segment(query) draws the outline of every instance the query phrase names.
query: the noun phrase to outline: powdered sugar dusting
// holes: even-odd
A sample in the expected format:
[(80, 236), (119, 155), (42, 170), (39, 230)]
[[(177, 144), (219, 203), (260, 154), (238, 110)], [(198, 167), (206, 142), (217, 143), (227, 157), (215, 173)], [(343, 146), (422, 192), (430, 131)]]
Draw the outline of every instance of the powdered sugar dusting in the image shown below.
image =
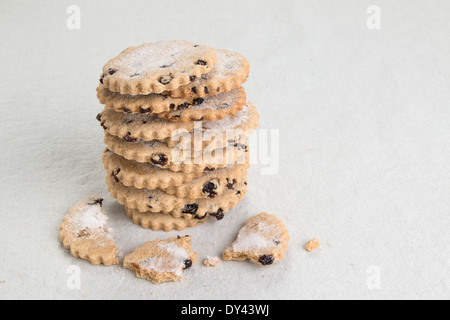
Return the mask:
[(114, 65), (115, 67), (123, 69), (132, 69), (136, 72), (136, 76), (140, 76), (148, 72), (160, 71), (166, 68), (171, 68), (181, 64), (193, 63), (202, 50), (195, 46), (195, 44), (189, 41), (162, 41), (164, 42), (147, 43), (120, 55)]
[(88, 231), (87, 234), (97, 233), (101, 233), (106, 231), (106, 223), (108, 218), (99, 205), (90, 205), (85, 203), (77, 206), (74, 210), (74, 214), (69, 219), (72, 225), (73, 231), (76, 234), (82, 231)]
[(231, 249), (238, 252), (247, 251), (255, 251), (262, 250), (275, 247), (277, 242), (280, 241), (281, 231), (274, 225), (269, 224), (264, 221), (259, 221), (256, 225), (248, 226), (249, 225), (244, 226), (239, 233), (237, 238), (231, 247)]
[(168, 242), (161, 242), (156, 244), (158, 250), (162, 250), (162, 253), (154, 256), (140, 263), (139, 265), (142, 269), (153, 270), (159, 273), (172, 273), (177, 276), (181, 276), (185, 265), (185, 260), (189, 258), (188, 253), (186, 249), (180, 246), (174, 241)]
[(234, 116), (228, 116), (223, 119), (204, 123), (203, 127), (204, 129), (204, 138), (213, 137), (219, 132), (225, 132), (226, 130), (233, 129), (239, 126), (250, 118), (249, 106), (245, 104), (244, 109), (240, 111)]
[(243, 58), (241, 55), (225, 50), (216, 50), (217, 62), (213, 69), (207, 76), (207, 78), (226, 78), (242, 67), (242, 62)]

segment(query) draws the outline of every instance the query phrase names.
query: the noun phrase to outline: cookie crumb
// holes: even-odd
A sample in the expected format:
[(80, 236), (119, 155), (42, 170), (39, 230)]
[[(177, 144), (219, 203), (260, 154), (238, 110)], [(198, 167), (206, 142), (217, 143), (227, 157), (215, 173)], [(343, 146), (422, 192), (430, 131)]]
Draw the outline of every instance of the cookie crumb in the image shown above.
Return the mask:
[(314, 238), (310, 240), (305, 246), (306, 251), (311, 252), (319, 248), (320, 246), (319, 240), (316, 238)]
[(220, 259), (217, 257), (212, 257), (208, 256), (204, 261), (204, 265), (208, 267), (217, 267), (220, 263)]

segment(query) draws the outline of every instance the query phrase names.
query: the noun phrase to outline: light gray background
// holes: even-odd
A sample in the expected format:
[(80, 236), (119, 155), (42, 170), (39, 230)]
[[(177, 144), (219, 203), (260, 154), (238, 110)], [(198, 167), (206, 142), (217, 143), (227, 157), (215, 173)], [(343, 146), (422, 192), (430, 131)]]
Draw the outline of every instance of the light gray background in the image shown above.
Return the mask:
[[(62, 298), (85, 299), (118, 298), (158, 299), (345, 299), (388, 299), (449, 298), (450, 122), (450, 32), (450, 1), (386, 1), (378, 0), (264, 1), (258, 0), (214, 1), (80, 1), (2, 1), (0, 5), (0, 147), (0, 298)], [(251, 75), (245, 86), (249, 99), (260, 109), (260, 129), (280, 129), (280, 165), (277, 175), (261, 176), (261, 165), (254, 165), (249, 173), (249, 193), (241, 204), (218, 223), (209, 222), (194, 229), (168, 233), (145, 230), (131, 223), (107, 192), (101, 160), (103, 133), (95, 117), (102, 108), (97, 99), (95, 90), (103, 64), (128, 46), (166, 39), (185, 39), (242, 53), (251, 63)], [(145, 241), (187, 234), (193, 235), (192, 244), (201, 261), (185, 272), (185, 282), (154, 285), (119, 267), (94, 266), (71, 257), (58, 241), (58, 226), (69, 208), (79, 200), (93, 193), (103, 196), (121, 251), (125, 254)], [(275, 266), (263, 267), (245, 262), (224, 262), (217, 268), (204, 268), (200, 262), (208, 255), (218, 255), (234, 237), (247, 218), (262, 211), (276, 214), (286, 222), (291, 238), (287, 257)], [(66, 28), (67, 8), (72, 3), (81, 7), (81, 30), (70, 30)], [(366, 25), (368, 5), (378, 5), (381, 10), (381, 30), (369, 30)], [(65, 283), (70, 276), (66, 271), (73, 264), (81, 269), (81, 290), (70, 290)], [(323, 248), (313, 253), (306, 253), (302, 247), (311, 237), (319, 237)], [(380, 270), (380, 288), (372, 289), (374, 271)]]

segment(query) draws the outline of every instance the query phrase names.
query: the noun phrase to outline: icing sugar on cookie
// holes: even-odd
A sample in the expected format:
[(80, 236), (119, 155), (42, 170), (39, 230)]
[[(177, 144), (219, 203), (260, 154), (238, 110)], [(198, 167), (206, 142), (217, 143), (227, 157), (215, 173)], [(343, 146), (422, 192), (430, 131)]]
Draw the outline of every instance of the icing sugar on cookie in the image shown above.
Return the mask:
[(215, 50), (207, 46), (199, 45), (189, 41), (178, 40), (149, 43), (145, 43), (137, 47), (131, 47), (123, 51), (116, 57), (107, 62), (103, 68), (103, 72), (100, 78), (100, 83), (110, 91), (133, 95), (143, 94), (160, 93), (165, 91), (172, 90), (189, 83), (194, 79), (209, 72), (214, 66), (216, 62), (216, 54)]
[(157, 240), (152, 242), (148, 242), (137, 248), (130, 254), (125, 257), (124, 262), (124, 268), (135, 271), (137, 276), (155, 283), (160, 283), (170, 281), (178, 281), (182, 280), (183, 270), (190, 268), (196, 261), (198, 256), (192, 249), (190, 245), (191, 237), (188, 236), (165, 240)]
[(289, 237), (288, 232), (281, 220), (274, 215), (266, 213), (262, 213), (249, 219), (243, 228), (239, 232), (236, 240), (231, 245), (227, 247), (223, 253), (223, 260), (244, 260), (248, 259), (253, 262), (263, 265), (270, 265), (284, 258), (288, 245)]

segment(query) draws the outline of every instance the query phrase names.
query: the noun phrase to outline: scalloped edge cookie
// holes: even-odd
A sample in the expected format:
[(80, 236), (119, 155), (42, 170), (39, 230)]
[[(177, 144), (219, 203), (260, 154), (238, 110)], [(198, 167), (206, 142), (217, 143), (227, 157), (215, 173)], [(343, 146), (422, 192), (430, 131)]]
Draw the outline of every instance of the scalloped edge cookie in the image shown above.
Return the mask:
[(182, 86), (190, 83), (197, 78), (210, 72), (213, 68), (217, 60), (215, 50), (207, 46), (194, 44), (194, 42), (182, 40), (173, 40), (148, 43), (144, 43), (139, 46), (133, 46), (128, 48), (123, 51), (116, 57), (110, 60), (104, 65), (100, 80), (103, 87), (111, 91), (132, 95), (158, 93), (174, 90)]
[(160, 94), (134, 95), (121, 94), (117, 92), (113, 92), (103, 87), (103, 85), (97, 86), (97, 97), (100, 103), (104, 105), (106, 109), (112, 109), (119, 112), (138, 114), (158, 114), (163, 112), (167, 112), (180, 110), (184, 110), (192, 106), (198, 105), (203, 102), (204, 98), (176, 98)]
[(116, 154), (108, 149), (105, 149), (102, 158), (105, 170), (114, 177), (116, 181), (119, 181), (126, 186), (132, 186), (141, 189), (149, 189), (168, 188), (172, 186), (178, 186), (202, 175), (202, 172), (196, 173), (186, 173), (179, 171), (178, 172), (159, 168), (149, 163), (140, 163), (133, 160), (129, 160), (121, 156)]
[(105, 131), (112, 135), (132, 141), (135, 140), (142, 140), (146, 141), (171, 139), (172, 136), (178, 133), (189, 132), (194, 129), (194, 122), (175, 123), (168, 120), (159, 118), (155, 115), (135, 114), (120, 112), (110, 109), (106, 109), (97, 115), (97, 119)]
[(216, 216), (227, 211), (237, 205), (238, 202), (242, 200), (247, 191), (247, 181), (239, 181), (231, 186), (231, 189), (213, 199), (209, 198), (198, 199), (180, 198), (165, 193), (160, 190), (154, 190), (140, 189), (125, 186), (121, 183), (116, 181), (108, 174), (106, 178), (108, 189), (112, 197), (117, 199), (119, 203), (131, 209), (136, 209), (141, 212), (156, 212), (170, 214), (175, 217), (183, 217), (187, 219), (203, 219), (207, 215)]
[(188, 154), (180, 154), (181, 151), (175, 147), (172, 148), (161, 142), (156, 140), (148, 142), (139, 141), (135, 142), (128, 142), (124, 140), (106, 133), (105, 135), (104, 142), (109, 150), (129, 160), (133, 160), (142, 163), (149, 163), (158, 167), (175, 171), (182, 171), (188, 173), (200, 173), (207, 169), (223, 168), (231, 164), (244, 164), (246, 161), (246, 154), (249, 149), (247, 145), (235, 145), (222, 149), (215, 149), (210, 152), (203, 153), (201, 152), (189, 152), (189, 149), (184, 149)]
[(225, 187), (234, 181), (239, 181), (246, 177), (249, 166), (249, 154), (247, 153), (246, 164), (229, 166), (211, 171), (206, 170), (204, 173), (191, 173), (189, 174), (162, 169), (149, 164), (141, 163), (123, 158), (107, 149), (105, 149), (102, 158), (106, 172), (112, 176), (116, 182), (120, 182), (126, 186), (131, 186), (140, 189), (160, 189), (166, 193), (175, 195), (179, 197), (185, 197), (193, 199), (202, 198), (212, 198), (223, 193)]

